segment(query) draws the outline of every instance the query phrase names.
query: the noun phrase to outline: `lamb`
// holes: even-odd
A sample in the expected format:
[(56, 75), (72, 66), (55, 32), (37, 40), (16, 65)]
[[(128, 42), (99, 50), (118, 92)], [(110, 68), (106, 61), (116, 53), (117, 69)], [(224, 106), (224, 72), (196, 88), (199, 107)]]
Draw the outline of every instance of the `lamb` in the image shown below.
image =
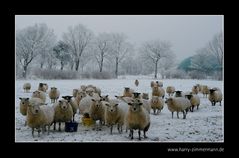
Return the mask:
[(149, 100), (149, 94), (147, 93), (142, 93), (142, 99)]
[(169, 110), (170, 111), (172, 112), (172, 117), (173, 119), (173, 114), (176, 110), (177, 114), (177, 118), (179, 118), (179, 112), (183, 112), (183, 119), (186, 119), (186, 115), (189, 108), (190, 108), (191, 104), (189, 100), (183, 97), (172, 97), (168, 98), (165, 102), (165, 104), (166, 102)]
[(192, 87), (192, 94), (198, 94), (199, 90), (199, 87), (196, 85)]
[(157, 114), (159, 114), (160, 111), (161, 113), (161, 109), (162, 110), (164, 106), (164, 102), (163, 99), (157, 96), (152, 96), (152, 99), (150, 101), (150, 105), (153, 110), (154, 114), (156, 114), (156, 110), (157, 110)]
[(46, 96), (44, 92), (37, 90), (38, 91), (34, 91), (32, 95), (32, 98), (38, 98), (42, 99), (43, 103), (47, 102), (46, 101)]
[(206, 96), (206, 98), (209, 93), (209, 89), (210, 89), (207, 85), (203, 85), (202, 87), (202, 91), (203, 97)]
[(54, 131), (56, 128), (56, 123), (59, 122), (59, 126), (58, 130), (61, 131), (61, 122), (65, 122), (72, 121), (73, 113), (73, 111), (71, 105), (70, 106), (69, 101), (67, 101), (63, 99), (61, 100), (60, 100), (56, 103), (53, 105), (55, 111), (54, 122)]
[(138, 87), (139, 83), (139, 82), (136, 78), (135, 82), (134, 82), (136, 87)]
[(144, 104), (141, 102), (134, 102), (132, 103), (128, 103), (129, 107), (125, 115), (125, 120), (126, 128), (130, 130), (130, 134), (129, 136), (132, 140), (133, 138), (133, 130), (137, 130), (138, 129), (139, 140), (141, 140), (140, 133), (141, 130), (143, 130), (144, 134), (144, 138), (147, 138), (146, 133), (148, 130), (150, 126), (150, 116), (149, 114), (142, 105)]
[(169, 86), (166, 88), (166, 91), (170, 97), (171, 95), (172, 93), (172, 96), (175, 91), (175, 87), (173, 86)]
[(152, 89), (152, 96), (158, 96), (164, 98), (165, 94), (165, 90), (163, 88), (156, 86), (155, 85)]
[(102, 100), (102, 101), (106, 101), (109, 102), (109, 98), (108, 95), (102, 95), (104, 96), (100, 96)]
[(213, 88), (209, 90), (210, 92), (208, 98), (209, 100), (212, 104), (212, 106), (216, 106), (214, 105), (218, 102), (220, 102), (220, 107), (221, 105), (222, 97), (222, 93), (220, 89), (215, 87), (216, 88)]
[(24, 92), (29, 92), (31, 88), (31, 84), (29, 83), (25, 83), (23, 86)]
[(123, 94), (124, 97), (133, 97), (133, 90), (128, 87), (125, 87)]
[(40, 127), (44, 131), (47, 125), (48, 127), (48, 133), (49, 135), (50, 126), (52, 125), (54, 118), (54, 108), (49, 106), (44, 105), (40, 106), (40, 104), (35, 104), (32, 102), (30, 102), (28, 107), (27, 110), (27, 124), (31, 129), (32, 127), (32, 135), (34, 138), (34, 129), (36, 128), (38, 131), (38, 138), (40, 135), (40, 131), (41, 133)]
[(60, 91), (55, 87), (51, 87), (51, 89), (49, 93), (49, 98), (51, 99), (51, 103), (55, 103), (58, 99), (60, 95)]
[(101, 99), (94, 98), (90, 100), (92, 100), (92, 101), (90, 105), (89, 113), (91, 118), (95, 121), (99, 120), (100, 122), (100, 128), (101, 126), (101, 125), (105, 124), (105, 116), (104, 118), (105, 108), (106, 108), (104, 104), (103, 104)]
[(62, 96), (62, 98), (68, 101), (72, 108), (73, 112), (73, 121), (75, 121), (74, 118), (75, 114), (77, 113), (78, 105), (75, 99), (73, 101), (72, 97), (74, 96)]
[(124, 125), (124, 121), (125, 115), (127, 109), (123, 108), (127, 106), (127, 104), (123, 102), (119, 102), (119, 101), (115, 99), (113, 100), (108, 101), (110, 102), (105, 102), (105, 104), (106, 108), (104, 116), (105, 116), (105, 123), (110, 126), (110, 132), (112, 135), (113, 125), (117, 124), (117, 128), (119, 133), (122, 133), (122, 126)]
[(190, 95), (185, 95), (185, 97), (187, 97), (190, 101), (191, 104), (190, 111), (193, 112), (194, 107), (197, 106), (197, 111), (200, 104), (200, 99), (198, 95), (192, 94)]

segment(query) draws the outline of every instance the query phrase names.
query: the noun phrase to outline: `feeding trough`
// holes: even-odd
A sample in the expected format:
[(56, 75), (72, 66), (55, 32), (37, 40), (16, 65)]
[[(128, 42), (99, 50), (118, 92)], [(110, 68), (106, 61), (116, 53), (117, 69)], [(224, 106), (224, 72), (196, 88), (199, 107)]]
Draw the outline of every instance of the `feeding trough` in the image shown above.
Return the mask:
[(76, 132), (77, 131), (78, 123), (76, 122), (71, 122), (73, 121), (69, 122), (65, 122), (65, 132)]

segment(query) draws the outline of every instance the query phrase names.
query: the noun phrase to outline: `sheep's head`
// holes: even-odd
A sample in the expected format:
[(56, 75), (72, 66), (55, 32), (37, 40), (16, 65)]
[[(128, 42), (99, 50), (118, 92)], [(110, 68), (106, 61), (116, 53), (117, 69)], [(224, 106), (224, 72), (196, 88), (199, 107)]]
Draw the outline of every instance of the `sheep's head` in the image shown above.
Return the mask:
[(24, 105), (29, 103), (29, 98), (20, 98), (22, 97), (18, 98), (22, 101), (20, 102), (23, 106)]
[(34, 91), (32, 95), (32, 97), (40, 97), (40, 91)]
[(76, 97), (79, 97), (77, 98), (81, 99), (86, 96), (86, 93), (83, 91), (78, 91)]
[(62, 98), (68, 101), (70, 101), (73, 96), (62, 96)]
[(104, 95), (106, 96), (101, 96), (102, 101), (109, 101), (109, 99), (108, 95)]
[(137, 102), (128, 103), (128, 104), (130, 107), (130, 111), (135, 112), (137, 112), (141, 110), (141, 106), (144, 104), (141, 102), (139, 102), (135, 101)]
[(166, 99), (165, 103), (168, 104), (166, 103), (171, 103), (173, 100), (173, 98), (169, 97), (171, 98), (166, 98)]
[(210, 89), (209, 92), (210, 90), (210, 94), (211, 94), (215, 91), (217, 90), (213, 89)]
[(81, 89), (84, 91), (85, 91), (87, 87), (85, 85), (81, 85)]
[(55, 87), (51, 87), (51, 91), (56, 92), (57, 90), (57, 88)]
[(63, 110), (67, 110), (70, 105), (69, 106), (69, 101), (67, 100), (59, 100), (59, 104), (61, 109)]
[(130, 90), (130, 88), (129, 87), (125, 87), (125, 92), (129, 92)]
[(39, 114), (40, 110), (40, 104), (37, 104), (33, 102), (30, 102), (28, 105), (28, 110), (29, 110), (31, 114), (35, 115)]
[(140, 95), (141, 93), (134, 92), (134, 94), (133, 92), (134, 98), (140, 98)]
[(176, 91), (175, 92), (175, 96), (179, 97), (182, 96), (182, 91), (178, 91), (180, 90)]
[(148, 100), (149, 98), (149, 97), (148, 93), (142, 93), (142, 98)]
[(185, 95), (185, 99), (186, 98), (190, 100), (191, 99), (193, 95), (191, 94), (187, 95)]
[(102, 106), (102, 101), (101, 103), (102, 99), (98, 100), (99, 99), (92, 99), (92, 100), (94, 107), (99, 108)]
[(157, 96), (152, 96), (152, 100), (150, 101), (154, 104), (157, 104), (159, 101), (159, 97)]
[(107, 107), (107, 111), (112, 112), (112, 113), (117, 111), (118, 103), (105, 103), (106, 107)]

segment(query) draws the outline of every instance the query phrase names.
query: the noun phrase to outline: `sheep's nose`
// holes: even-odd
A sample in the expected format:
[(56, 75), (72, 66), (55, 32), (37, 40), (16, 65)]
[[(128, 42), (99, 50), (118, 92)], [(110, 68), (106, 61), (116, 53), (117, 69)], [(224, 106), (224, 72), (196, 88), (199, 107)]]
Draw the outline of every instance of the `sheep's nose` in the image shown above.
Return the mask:
[(134, 108), (134, 112), (136, 109), (137, 108)]
[(38, 110), (35, 110), (36, 113), (38, 113)]
[(113, 112), (113, 110), (110, 111)]

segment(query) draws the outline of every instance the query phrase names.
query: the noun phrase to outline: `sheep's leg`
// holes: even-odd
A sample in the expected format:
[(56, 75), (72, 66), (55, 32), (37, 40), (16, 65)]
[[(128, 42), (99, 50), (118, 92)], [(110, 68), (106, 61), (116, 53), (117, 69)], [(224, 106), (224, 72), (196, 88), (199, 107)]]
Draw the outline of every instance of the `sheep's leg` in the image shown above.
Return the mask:
[(53, 130), (56, 130), (56, 122), (54, 122), (54, 126)]
[(198, 104), (197, 107), (197, 111), (199, 107), (199, 106)]
[(153, 109), (154, 114), (155, 116), (156, 110), (156, 109)]
[(183, 111), (183, 119), (186, 119), (186, 113), (183, 109), (182, 113)]
[(194, 106), (192, 106), (192, 113), (194, 109)]
[(140, 133), (140, 129), (138, 130), (139, 140), (141, 140)]
[(110, 132), (112, 135), (113, 126), (112, 124), (110, 127)]
[(74, 119), (75, 113), (73, 115), (73, 123), (75, 120)]
[(34, 139), (34, 128), (32, 128), (32, 135)]
[(132, 138), (130, 139), (133, 139), (133, 129), (130, 129), (130, 135), (128, 135)]
[(220, 107), (221, 105), (221, 100), (220, 102)]
[(51, 125), (48, 125), (48, 133), (47, 133), (49, 136), (50, 126)]
[(40, 128), (38, 128), (38, 137), (40, 137), (40, 132), (41, 132)]
[(61, 131), (61, 122), (59, 122), (58, 132), (59, 131)]
[(172, 112), (172, 119), (173, 117), (173, 113), (175, 112)]
[(179, 118), (179, 112), (177, 112), (177, 118)]

